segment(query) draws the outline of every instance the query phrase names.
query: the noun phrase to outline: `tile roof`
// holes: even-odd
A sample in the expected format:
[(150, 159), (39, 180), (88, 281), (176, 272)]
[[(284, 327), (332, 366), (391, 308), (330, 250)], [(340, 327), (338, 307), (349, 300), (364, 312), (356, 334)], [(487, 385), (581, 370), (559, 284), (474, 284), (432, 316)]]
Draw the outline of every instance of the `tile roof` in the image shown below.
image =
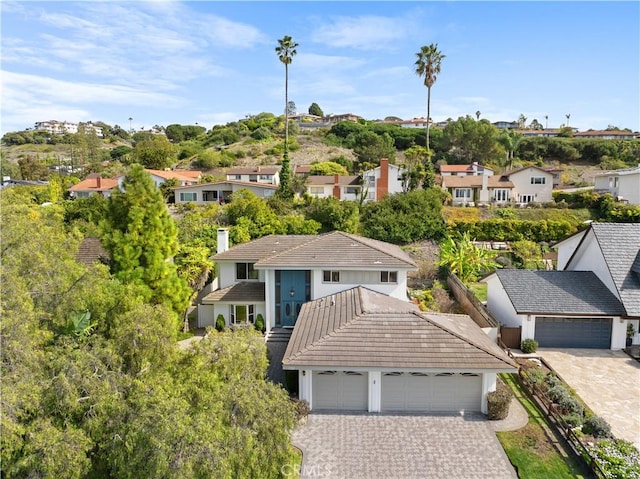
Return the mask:
[(298, 268), (321, 267), (367, 268), (378, 269), (385, 267), (415, 269), (416, 265), (409, 255), (395, 245), (338, 231), (317, 235), (272, 235), (235, 246), (227, 251), (216, 255), (213, 261), (228, 260), (253, 261), (256, 267), (285, 267)]
[(518, 314), (552, 314), (575, 315), (624, 315), (624, 308), (620, 302), (592, 271), (548, 271), (514, 270), (501, 269), (495, 273), (501, 281), (506, 293)]
[(265, 302), (265, 283), (254, 281), (236, 283), (228, 287), (214, 291), (206, 295), (202, 300), (202, 304), (210, 304), (216, 302), (235, 302), (239, 301), (250, 302)]
[(148, 173), (166, 179), (173, 179), (186, 180), (191, 181), (196, 180), (202, 176), (202, 172), (195, 170), (164, 170), (144, 169)]
[(612, 170), (595, 175), (597, 177), (610, 176), (631, 175), (640, 173), (640, 166), (637, 167), (621, 169), (617, 170)]
[(447, 164), (441, 164), (438, 169), (442, 172), (462, 172), (473, 171), (472, 165), (468, 164), (459, 165), (455, 164), (451, 165)]
[[(446, 188), (459, 188), (463, 187), (472, 188), (481, 188), (483, 177), (478, 175), (479, 176), (442, 176), (442, 186)], [(514, 184), (503, 176), (494, 175), (494, 176), (487, 176), (487, 188), (513, 188)]]
[(399, 369), (475, 370), (482, 369), (512, 371), (516, 365), (467, 315), (443, 315), (435, 313), (421, 313), (414, 304), (384, 295), (359, 286), (355, 288), (307, 303), (303, 306), (282, 362), (285, 367), (357, 367)]
[(91, 237), (87, 237), (82, 240), (75, 256), (78, 261), (88, 265), (98, 262), (99, 263), (107, 263), (110, 259), (110, 254), (103, 248), (99, 239)]
[(236, 174), (273, 174), (277, 173), (281, 168), (277, 166), (256, 166), (254, 167), (238, 167), (230, 168), (226, 173), (227, 175)]
[(603, 256), (619, 295), (628, 315), (640, 317), (640, 274), (632, 270), (637, 261), (640, 253), (640, 223), (592, 223), (591, 228), (601, 249)]
[(524, 171), (528, 169), (534, 169), (539, 171), (543, 173), (552, 174), (551, 172), (544, 168), (538, 167), (539, 166), (530, 165), (532, 166), (527, 166), (514, 169), (505, 171), (502, 175), (508, 177), (515, 173), (518, 173)]
[(314, 236), (311, 240), (259, 260), (255, 263), (256, 268), (268, 266), (275, 267), (307, 268), (312, 267), (334, 267), (367, 269), (379, 269), (383, 267), (404, 268), (415, 269), (416, 265), (409, 255), (396, 245), (338, 231)]
[[(336, 184), (334, 175), (311, 175), (307, 177), (307, 185), (334, 185)], [(338, 175), (338, 185), (360, 185), (360, 176), (346, 176)]]
[(94, 192), (103, 191), (108, 191), (118, 187), (118, 180), (114, 179), (107, 178), (103, 178), (98, 174), (89, 174), (84, 180), (69, 188), (68, 191), (96, 191)]

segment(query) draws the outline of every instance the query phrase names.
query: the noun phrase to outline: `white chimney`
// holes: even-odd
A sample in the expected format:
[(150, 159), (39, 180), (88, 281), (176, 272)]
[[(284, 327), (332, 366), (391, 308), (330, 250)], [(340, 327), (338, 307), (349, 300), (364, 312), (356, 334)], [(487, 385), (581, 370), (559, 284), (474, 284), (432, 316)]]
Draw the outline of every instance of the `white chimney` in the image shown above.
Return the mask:
[(229, 249), (229, 233), (228, 229), (224, 228), (219, 228), (217, 231), (217, 253), (219, 254), (224, 252)]

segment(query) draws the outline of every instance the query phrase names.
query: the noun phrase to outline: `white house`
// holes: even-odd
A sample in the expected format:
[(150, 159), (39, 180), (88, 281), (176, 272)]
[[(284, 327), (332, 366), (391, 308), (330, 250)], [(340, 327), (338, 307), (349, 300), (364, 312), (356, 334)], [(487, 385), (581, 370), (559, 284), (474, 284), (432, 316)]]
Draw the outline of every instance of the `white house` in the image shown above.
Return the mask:
[(218, 253), (214, 258), (218, 268), (218, 288), (204, 297), (198, 308), (198, 326), (211, 326), (220, 314), (228, 325), (253, 323), (260, 314), (264, 318), (267, 332), (274, 328), (293, 328), (292, 334), (282, 361), (285, 369), (298, 371), (299, 397), (308, 401), (312, 410), (329, 410), (447, 412), (486, 411), (486, 396), (495, 388), (497, 372), (515, 372), (517, 365), (466, 315), (423, 314), (408, 300), (406, 286), (407, 272), (417, 268), (412, 259), (398, 246), (338, 231), (319, 235), (273, 235), (228, 248), (228, 231), (222, 228), (218, 232)]
[(257, 166), (255, 167), (237, 167), (231, 168), (226, 172), (226, 180), (257, 183), (279, 185), (279, 172), (280, 168), (276, 166)]
[(627, 202), (633, 204), (640, 204), (640, 164), (638, 167), (611, 171), (600, 174), (595, 177), (595, 181), (594, 190), (599, 193), (609, 193), (614, 196), (617, 200)]
[(365, 171), (362, 175), (362, 181), (366, 194), (365, 202), (378, 201), (388, 194), (395, 194), (405, 191), (404, 185), (405, 181), (403, 177), (406, 170), (396, 165), (391, 164), (388, 159), (381, 159), (378, 167)]
[[(484, 279), (488, 284), (487, 306), (502, 325), (521, 328), (521, 339), (533, 338), (539, 342), (540, 347), (560, 347), (620, 349), (625, 347), (627, 324), (631, 322), (637, 334), (640, 319), (640, 224), (626, 223), (592, 223), (589, 227), (558, 244), (558, 271), (500, 270)], [(640, 336), (636, 334), (633, 340), (635, 344), (640, 343)]]
[(513, 201), (514, 196), (513, 191), (515, 185), (504, 176), (494, 176), (482, 175), (460, 176), (446, 175), (441, 177), (441, 187), (449, 192), (451, 195), (453, 205), (467, 205), (479, 203), (483, 203), (506, 204)]
[(513, 193), (515, 202), (519, 204), (524, 205), (531, 203), (544, 203), (553, 201), (552, 193), (554, 177), (553, 173), (541, 168), (534, 166), (530, 166), (507, 171), (502, 175), (507, 177), (514, 185)]
[(360, 177), (356, 176), (345, 176), (336, 174), (334, 175), (311, 175), (306, 178), (306, 191), (311, 197), (319, 198), (334, 197), (341, 200), (349, 200), (354, 201), (359, 200), (362, 188)]
[(264, 198), (272, 196), (276, 191), (278, 187), (272, 184), (253, 183), (227, 180), (223, 181), (196, 184), (177, 187), (173, 188), (175, 192), (175, 203), (184, 203), (191, 202), (199, 204), (205, 204), (213, 202), (222, 203), (228, 202), (232, 194), (243, 189), (247, 189), (257, 196)]

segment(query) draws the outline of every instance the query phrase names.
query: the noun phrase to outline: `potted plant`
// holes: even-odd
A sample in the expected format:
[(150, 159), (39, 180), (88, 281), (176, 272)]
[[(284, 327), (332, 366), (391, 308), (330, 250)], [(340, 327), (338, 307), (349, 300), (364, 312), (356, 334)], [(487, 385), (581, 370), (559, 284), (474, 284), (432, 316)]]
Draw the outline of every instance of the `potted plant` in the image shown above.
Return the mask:
[(635, 333), (635, 329), (633, 324), (630, 322), (627, 323), (626, 340), (626, 347), (630, 347), (632, 344), (632, 339)]

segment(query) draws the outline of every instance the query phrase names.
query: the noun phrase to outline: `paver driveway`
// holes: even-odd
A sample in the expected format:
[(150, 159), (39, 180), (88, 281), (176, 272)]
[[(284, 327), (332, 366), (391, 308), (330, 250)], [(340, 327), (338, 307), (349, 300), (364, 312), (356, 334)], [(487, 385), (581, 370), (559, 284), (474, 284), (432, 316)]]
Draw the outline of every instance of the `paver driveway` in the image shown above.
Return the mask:
[(601, 416), (609, 422), (616, 437), (634, 442), (640, 449), (640, 363), (622, 351), (595, 349), (550, 349), (538, 349), (538, 353), (583, 400), (597, 415)]
[[(455, 478), (465, 479), (469, 478), (514, 479), (516, 475), (487, 420), (482, 415), (453, 416), (427, 415), (341, 414), (321, 414), (311, 413), (306, 424), (293, 433), (293, 443), (303, 451), (302, 478), (321, 477), (335, 479), (384, 479), (435, 478), (442, 479)], [(298, 477), (291, 472), (287, 477)]]

